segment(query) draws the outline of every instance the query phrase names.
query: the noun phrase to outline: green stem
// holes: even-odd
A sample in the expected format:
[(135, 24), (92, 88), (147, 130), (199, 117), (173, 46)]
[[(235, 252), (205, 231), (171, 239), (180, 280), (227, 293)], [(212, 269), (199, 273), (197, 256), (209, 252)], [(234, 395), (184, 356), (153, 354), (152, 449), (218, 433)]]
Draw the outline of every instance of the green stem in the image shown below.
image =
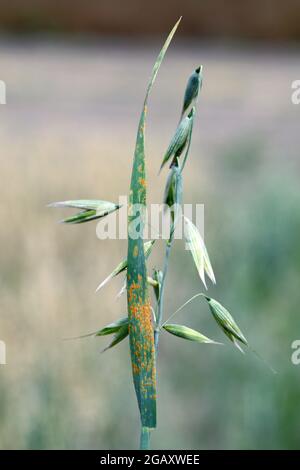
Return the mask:
[(163, 315), (164, 292), (165, 288), (165, 281), (168, 269), (170, 253), (171, 251), (172, 244), (174, 237), (174, 230), (172, 230), (170, 238), (167, 243), (164, 262), (163, 273), (162, 277), (160, 297), (158, 303), (158, 311), (157, 315), (156, 328), (154, 334), (156, 353), (157, 355), (158, 350), (158, 346), (160, 329)]
[(140, 450), (149, 450), (150, 448), (150, 428), (141, 426), (143, 427), (141, 428), (140, 441)]

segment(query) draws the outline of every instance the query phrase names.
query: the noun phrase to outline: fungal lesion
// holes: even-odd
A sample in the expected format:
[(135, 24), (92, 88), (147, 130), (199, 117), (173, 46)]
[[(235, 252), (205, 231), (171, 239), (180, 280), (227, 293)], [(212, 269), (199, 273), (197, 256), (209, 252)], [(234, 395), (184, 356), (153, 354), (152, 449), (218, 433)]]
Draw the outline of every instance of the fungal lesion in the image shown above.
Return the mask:
[(138, 182), (143, 188), (146, 188), (146, 179), (141, 177), (139, 177)]
[(137, 246), (136, 244), (133, 250), (133, 256), (136, 258), (138, 256), (139, 252), (138, 244)]

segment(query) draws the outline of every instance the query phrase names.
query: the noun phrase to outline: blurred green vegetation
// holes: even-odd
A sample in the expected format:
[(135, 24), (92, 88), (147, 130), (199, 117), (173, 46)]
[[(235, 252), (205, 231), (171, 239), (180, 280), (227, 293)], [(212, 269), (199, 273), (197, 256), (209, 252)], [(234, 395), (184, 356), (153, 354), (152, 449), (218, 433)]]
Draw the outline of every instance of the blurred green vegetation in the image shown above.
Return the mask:
[[(7, 449), (134, 448), (137, 444), (138, 416), (131, 377), (128, 344), (124, 342), (101, 356), (104, 338), (67, 341), (61, 339), (92, 331), (126, 312), (126, 299), (114, 299), (124, 279), (115, 279), (96, 296), (94, 289), (126, 253), (126, 241), (97, 241), (94, 223), (78, 226), (63, 226), (56, 223), (62, 215), (45, 207), (48, 202), (74, 198), (99, 198), (117, 201), (119, 194), (127, 194), (137, 122), (147, 77), (153, 60), (153, 45), (144, 51), (117, 45), (108, 49), (102, 46), (84, 49), (43, 43), (22, 45), (1, 45), (1, 55), (9, 92), (8, 106), (1, 108), (1, 157), (2, 191), (1, 213), (0, 336), (7, 343), (7, 366), (0, 366), (0, 446)], [(298, 448), (300, 425), (298, 416), (299, 378), (300, 368), (291, 364), (291, 342), (299, 338), (300, 318), (298, 310), (300, 257), (299, 240), (300, 219), (299, 158), (299, 110), (291, 106), (287, 90), (299, 63), (299, 55), (269, 55), (265, 52), (239, 50), (218, 52), (195, 43), (187, 55), (182, 48), (171, 51), (158, 78), (150, 108), (147, 140), (150, 201), (160, 203), (166, 172), (157, 179), (159, 163), (177, 122), (185, 80), (201, 59), (204, 66), (204, 82), (190, 159), (185, 169), (184, 184), (185, 202), (205, 203), (205, 239), (218, 283), (209, 289), (209, 295), (221, 301), (233, 315), (252, 346), (279, 372), (275, 375), (251, 353), (242, 356), (218, 330), (204, 301), (199, 298), (178, 315), (177, 320), (225, 343), (222, 347), (188, 343), (165, 333), (162, 337), (158, 368), (159, 374), (158, 429), (153, 435), (153, 447), (202, 449), (221, 448)], [(202, 288), (189, 254), (178, 240), (171, 257), (170, 272), (166, 288), (166, 316)], [(150, 260), (150, 266), (160, 266), (162, 249), (158, 244)], [(283, 64), (280, 76), (273, 78), (279, 62)], [(245, 76), (241, 85), (236, 79)]]

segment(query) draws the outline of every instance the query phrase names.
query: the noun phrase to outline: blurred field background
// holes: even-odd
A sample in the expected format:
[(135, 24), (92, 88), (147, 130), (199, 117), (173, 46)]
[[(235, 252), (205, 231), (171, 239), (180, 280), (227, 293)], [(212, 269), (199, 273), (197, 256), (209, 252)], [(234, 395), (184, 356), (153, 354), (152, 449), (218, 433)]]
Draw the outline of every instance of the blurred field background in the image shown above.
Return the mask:
[[(162, 67), (151, 98), (147, 136), (147, 165), (149, 181), (149, 202), (160, 203), (167, 173), (157, 174), (161, 159), (176, 125), (187, 77), (200, 62), (204, 67), (204, 78), (191, 155), (184, 174), (184, 202), (205, 203), (205, 238), (217, 279), (217, 286), (209, 289), (209, 294), (222, 302), (233, 314), (251, 343), (279, 372), (275, 376), (251, 354), (241, 355), (221, 336), (205, 304), (198, 300), (177, 316), (177, 320), (227, 344), (221, 348), (188, 343), (164, 334), (159, 355), (158, 429), (153, 435), (153, 448), (206, 449), (299, 448), (300, 422), (299, 418), (300, 368), (291, 364), (291, 342), (300, 338), (299, 293), (300, 248), (299, 127), (300, 107), (291, 104), (291, 82), (300, 78), (299, 23), (300, 8), (296, 2), (227, 2), (226, 11), (220, 2), (177, 2), (152, 2), (139, 16), (135, 1), (126, 2), (126, 12), (117, 8), (123, 2), (72, 2), (62, 1), (59, 8), (50, 2), (18, 1), (2, 2), (0, 12), (0, 79), (7, 83), (7, 105), (0, 106), (1, 178), (1, 220), (0, 337), (7, 345), (7, 366), (0, 366), (0, 447), (7, 449), (112, 449), (137, 447), (138, 416), (131, 376), (127, 342), (101, 355), (106, 339), (88, 339), (65, 343), (62, 338), (91, 332), (126, 313), (126, 298), (114, 299), (124, 280), (117, 277), (97, 295), (93, 290), (126, 254), (126, 241), (97, 240), (95, 223), (67, 227), (56, 223), (65, 213), (45, 208), (48, 202), (78, 198), (96, 198), (116, 201), (128, 191), (137, 123), (147, 81), (156, 55), (171, 25), (181, 13), (185, 17)], [(189, 255), (178, 240), (173, 253), (166, 292), (167, 315), (202, 288)], [(158, 243), (150, 260), (150, 266), (161, 266), (162, 248)], [(241, 16), (241, 3), (248, 11)]]

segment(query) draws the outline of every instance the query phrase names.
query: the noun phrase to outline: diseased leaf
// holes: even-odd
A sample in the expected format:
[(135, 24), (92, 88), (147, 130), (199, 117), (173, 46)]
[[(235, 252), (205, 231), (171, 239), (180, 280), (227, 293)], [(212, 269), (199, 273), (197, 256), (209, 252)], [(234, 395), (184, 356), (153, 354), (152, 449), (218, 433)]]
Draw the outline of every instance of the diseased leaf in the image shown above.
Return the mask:
[(199, 332), (183, 325), (175, 324), (166, 324), (162, 327), (171, 334), (187, 340), (194, 341), (201, 343), (214, 344), (220, 344), (210, 339)]
[[(102, 281), (97, 288), (96, 291), (97, 292), (105, 285), (114, 277), (116, 276), (127, 269), (127, 259), (124, 259), (109, 275), (109, 276)], [(149, 241), (144, 243), (145, 257), (147, 259), (151, 252), (153, 244), (154, 244), (155, 240), (151, 240)]]
[(208, 302), (211, 312), (217, 323), (228, 337), (241, 352), (243, 351), (237, 342), (237, 340), (243, 344), (248, 346), (248, 342), (240, 329), (231, 315), (220, 303), (213, 299), (206, 296), (205, 297)]
[(73, 208), (82, 209), (80, 212), (61, 221), (63, 223), (76, 224), (86, 222), (97, 219), (101, 218), (111, 213), (120, 208), (120, 205), (115, 204), (107, 201), (97, 200), (72, 200), (68, 201), (56, 202), (48, 205), (50, 207)]
[(179, 24), (180, 19), (173, 28), (160, 52), (152, 71), (145, 98), (138, 128), (131, 180), (128, 213), (128, 254), (127, 289), (129, 328), (129, 333), (133, 379), (140, 412), (142, 428), (156, 428), (156, 373), (154, 339), (151, 310), (148, 290), (146, 265), (142, 239), (145, 220), (140, 221), (140, 236), (136, 239), (132, 238), (130, 232), (130, 224), (134, 222), (133, 205), (138, 204), (146, 207), (145, 145), (145, 124), (149, 94), (169, 44)]
[[(158, 282), (149, 276), (148, 275), (147, 280), (148, 284), (152, 286), (154, 289), (158, 287)], [(125, 280), (125, 282), (122, 287), (118, 294), (117, 293), (117, 298), (121, 297), (123, 295), (127, 288), (127, 280)]]
[(215, 278), (208, 254), (203, 240), (196, 226), (186, 217), (184, 217), (184, 232), (187, 248), (191, 253), (200, 277), (206, 289), (205, 271), (213, 283), (216, 283)]

